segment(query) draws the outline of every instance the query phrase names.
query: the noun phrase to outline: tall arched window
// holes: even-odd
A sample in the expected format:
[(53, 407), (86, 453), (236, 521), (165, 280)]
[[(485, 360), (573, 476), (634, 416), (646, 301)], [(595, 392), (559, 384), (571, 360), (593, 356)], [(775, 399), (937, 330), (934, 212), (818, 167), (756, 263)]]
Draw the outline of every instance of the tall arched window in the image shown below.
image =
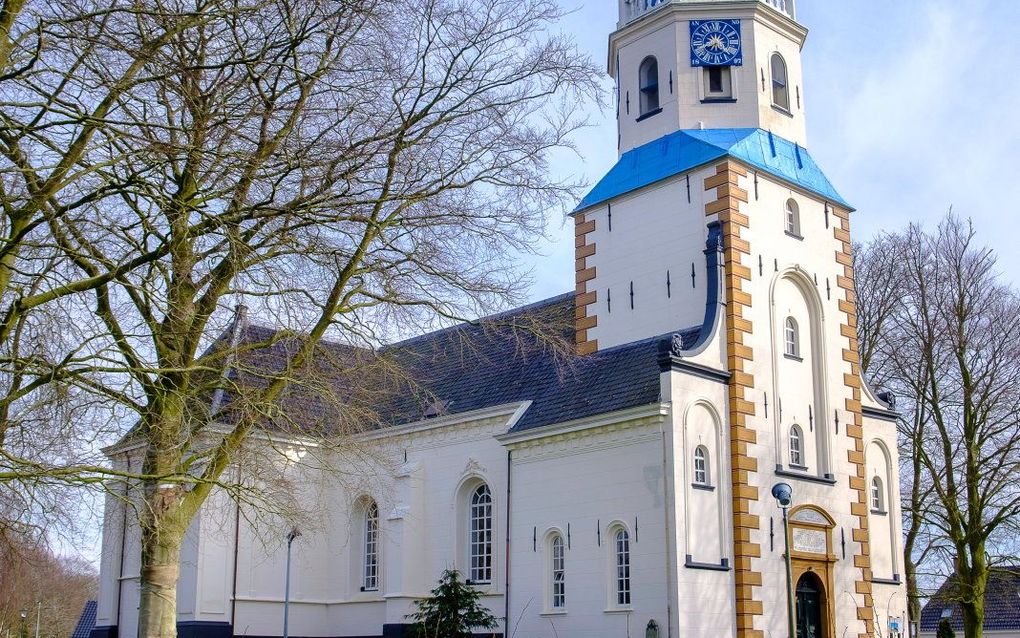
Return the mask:
[(377, 591), (379, 571), (378, 552), (379, 512), (376, 502), (371, 502), (365, 509), (364, 516), (363, 539), (363, 569), (362, 590), (367, 591)]
[(795, 200), (789, 199), (786, 204), (785, 211), (785, 228), (787, 233), (796, 237), (801, 237), (801, 228), (799, 211), (799, 207)]
[(790, 458), (790, 465), (804, 467), (803, 440), (803, 434), (799, 425), (793, 425), (790, 430), (789, 438)]
[(470, 545), (470, 580), (476, 584), (488, 584), (492, 582), (493, 546), (493, 525), (492, 498), (491, 493), (487, 485), (483, 483), (476, 488), (471, 494), (469, 515)]
[(629, 534), (626, 529), (621, 528), (616, 531), (614, 538), (615, 542), (615, 582), (616, 602), (617, 606), (627, 606), (631, 604), (630, 559), (630, 549)]
[(659, 108), (658, 70), (656, 58), (649, 56), (643, 60), (639, 68), (640, 110), (640, 115), (646, 115), (651, 113)]
[(874, 512), (879, 513), (884, 512), (884, 502), (882, 484), (882, 479), (877, 476), (872, 478), (871, 487), (871, 508)]
[(558, 532), (550, 538), (550, 589), (551, 597), (550, 601), (552, 609), (561, 610), (565, 608), (565, 548), (562, 536)]
[(790, 112), (790, 102), (787, 67), (785, 60), (779, 53), (774, 53), (771, 58), (772, 94), (772, 101), (773, 105)]
[(792, 317), (786, 317), (784, 324), (784, 332), (785, 354), (790, 357), (800, 357), (801, 348), (800, 346), (799, 327), (797, 321)]
[(694, 484), (699, 485), (706, 486), (710, 485), (711, 477), (709, 467), (709, 455), (706, 446), (698, 446), (695, 451), (694, 456)]

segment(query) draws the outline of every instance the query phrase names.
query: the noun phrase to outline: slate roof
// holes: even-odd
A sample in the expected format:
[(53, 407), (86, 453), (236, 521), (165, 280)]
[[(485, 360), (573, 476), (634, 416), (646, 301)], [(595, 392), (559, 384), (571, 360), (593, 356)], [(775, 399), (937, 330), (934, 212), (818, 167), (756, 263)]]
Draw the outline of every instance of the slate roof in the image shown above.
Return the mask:
[(91, 600), (86, 602), (83, 610), (75, 628), (71, 634), (71, 638), (89, 638), (90, 635), (96, 624), (97, 610), (97, 601)]
[(764, 130), (755, 128), (682, 130), (667, 135), (626, 152), (613, 167), (582, 200), (573, 212), (580, 212), (627, 193), (720, 159), (731, 157), (847, 208), (852, 208), (839, 194), (807, 151), (799, 145)]
[[(281, 412), (299, 414), (292, 423), (276, 423), (276, 428), (315, 428), (318, 420), (326, 427), (342, 429), (344, 421), (370, 422), (373, 427), (392, 426), (528, 400), (533, 403), (512, 430), (518, 432), (556, 423), (654, 403), (659, 400), (659, 352), (673, 334), (629, 344), (582, 357), (574, 353), (574, 293), (568, 293), (472, 323), (459, 325), (388, 346), (374, 352), (334, 343), (323, 343), (316, 357), (317, 377), (328, 379), (336, 402), (328, 400), (322, 386), (289, 389)], [(282, 368), (297, 340), (292, 338), (273, 341), (274, 331), (263, 326), (247, 325), (241, 343), (270, 344), (243, 354), (231, 373), (232, 379), (260, 385)], [(342, 414), (344, 404), (370, 404), (372, 413)], [(699, 335), (698, 328), (681, 331), (685, 346), (695, 343)], [(542, 326), (541, 338), (533, 329)]]
[[(996, 568), (990, 576), (985, 595), (985, 612), (984, 631), (1020, 630), (1020, 567)], [(962, 632), (963, 626), (962, 613), (958, 604), (954, 602), (955, 583), (953, 578), (948, 578), (922, 610), (920, 623), (922, 632), (935, 632), (944, 613), (948, 614), (951, 625), (956, 632)]]

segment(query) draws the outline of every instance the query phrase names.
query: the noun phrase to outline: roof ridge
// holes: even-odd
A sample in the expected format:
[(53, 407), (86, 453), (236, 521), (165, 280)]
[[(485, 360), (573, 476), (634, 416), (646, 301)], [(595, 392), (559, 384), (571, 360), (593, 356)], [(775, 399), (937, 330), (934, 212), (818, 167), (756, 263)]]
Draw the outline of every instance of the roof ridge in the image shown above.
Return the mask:
[(408, 345), (428, 338), (432, 338), (471, 326), (475, 326), (484, 322), (492, 321), (502, 318), (524, 313), (530, 310), (551, 306), (574, 297), (575, 292), (567, 292), (518, 307), (484, 316), (470, 321), (466, 321), (425, 333), (386, 345), (381, 348), (383, 351)]

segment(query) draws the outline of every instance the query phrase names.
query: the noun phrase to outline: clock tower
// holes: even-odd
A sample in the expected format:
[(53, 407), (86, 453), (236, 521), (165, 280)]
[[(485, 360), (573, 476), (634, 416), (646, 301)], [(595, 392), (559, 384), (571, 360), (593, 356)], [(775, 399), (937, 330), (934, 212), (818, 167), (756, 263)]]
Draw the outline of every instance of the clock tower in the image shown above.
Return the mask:
[(619, 23), (609, 42), (608, 72), (616, 81), (618, 140), (620, 154), (678, 130), (746, 128), (761, 128), (805, 147), (806, 141), (801, 53), (808, 31), (796, 21), (794, 0), (619, 0)]

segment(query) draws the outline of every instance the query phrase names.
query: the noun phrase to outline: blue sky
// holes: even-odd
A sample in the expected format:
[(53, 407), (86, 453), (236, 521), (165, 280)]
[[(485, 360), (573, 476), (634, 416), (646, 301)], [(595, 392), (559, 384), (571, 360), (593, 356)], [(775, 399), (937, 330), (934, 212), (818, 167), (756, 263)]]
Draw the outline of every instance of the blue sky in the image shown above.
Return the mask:
[[(811, 30), (803, 53), (809, 149), (844, 197), (859, 209), (851, 221), (855, 240), (863, 240), (885, 230), (896, 230), (911, 222), (936, 223), (950, 207), (974, 221), (980, 240), (998, 251), (1002, 273), (1015, 283), (1020, 276), (1020, 162), (1020, 1), (1011, 0), (856, 0), (844, 3), (827, 0), (798, 0), (798, 19)], [(550, 240), (533, 261), (533, 300), (573, 289), (573, 228), (558, 217), (549, 223)], [(565, 156), (556, 166), (564, 175), (581, 177), (592, 185), (616, 162), (614, 113), (594, 111), (594, 126), (578, 136), (579, 156)], [(592, 0), (583, 4), (562, 0), (564, 8), (575, 9), (561, 24), (600, 65), (605, 58), (607, 36), (616, 25), (616, 1)]]

